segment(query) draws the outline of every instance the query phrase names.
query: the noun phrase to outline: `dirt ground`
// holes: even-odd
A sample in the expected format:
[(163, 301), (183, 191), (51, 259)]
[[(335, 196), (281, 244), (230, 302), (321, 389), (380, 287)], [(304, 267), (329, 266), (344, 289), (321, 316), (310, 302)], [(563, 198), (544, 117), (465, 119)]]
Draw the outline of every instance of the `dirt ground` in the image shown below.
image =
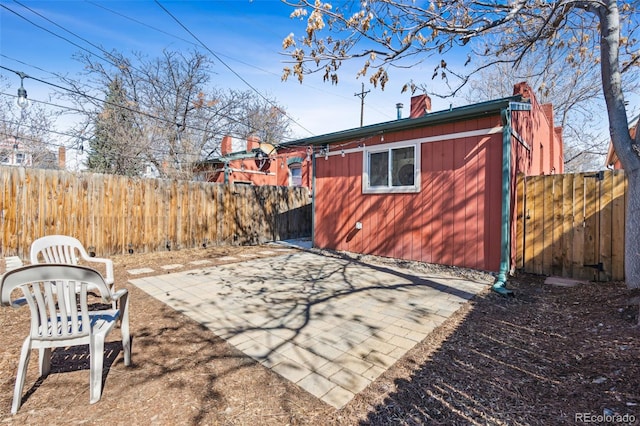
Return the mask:
[[(638, 324), (638, 306), (626, 305), (631, 294), (622, 283), (592, 283), (569, 288), (544, 285), (544, 277), (521, 275), (509, 280), (516, 297), (506, 298), (488, 290), (469, 302), (342, 409), (334, 409), (239, 352), (205, 328), (128, 284), (129, 269), (148, 267), (162, 272), (161, 265), (178, 264), (197, 269), (189, 261), (264, 251), (266, 247), (211, 247), (199, 249), (114, 257), (117, 287), (127, 287), (131, 295), (131, 324), (133, 339), (133, 366), (124, 367), (118, 332), (110, 334), (105, 363), (107, 368), (102, 400), (90, 406), (87, 347), (54, 352), (51, 376), (38, 380), (37, 353), (33, 353), (23, 395), (23, 404), (17, 415), (11, 416), (10, 408), (21, 341), (27, 335), (28, 309), (0, 308), (0, 420), (2, 424), (251, 425), (454, 425), (543, 425), (622, 420), (640, 425), (640, 328)], [(401, 266), (416, 269), (433, 267), (409, 262), (395, 262)], [(465, 271), (448, 269), (444, 271), (459, 274)], [(383, 263), (389, 260), (366, 257)]]

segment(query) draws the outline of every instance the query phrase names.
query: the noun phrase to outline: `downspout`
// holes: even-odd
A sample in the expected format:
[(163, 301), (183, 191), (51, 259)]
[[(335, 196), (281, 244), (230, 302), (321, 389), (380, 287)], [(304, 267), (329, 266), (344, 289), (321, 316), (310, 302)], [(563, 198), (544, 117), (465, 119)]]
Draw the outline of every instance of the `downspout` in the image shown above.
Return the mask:
[(312, 156), (312, 228), (311, 243), (312, 247), (315, 247), (315, 229), (316, 217), (315, 219), (316, 213), (316, 154), (314, 149)]
[(507, 276), (509, 272), (510, 256), (510, 236), (511, 232), (510, 223), (510, 207), (511, 169), (511, 104), (501, 110), (503, 125), (503, 148), (502, 153), (503, 157), (502, 168), (502, 209), (501, 218), (502, 222), (501, 231), (501, 259), (499, 272), (495, 282), (492, 287), (493, 291), (505, 296), (512, 295), (513, 291), (506, 288)]

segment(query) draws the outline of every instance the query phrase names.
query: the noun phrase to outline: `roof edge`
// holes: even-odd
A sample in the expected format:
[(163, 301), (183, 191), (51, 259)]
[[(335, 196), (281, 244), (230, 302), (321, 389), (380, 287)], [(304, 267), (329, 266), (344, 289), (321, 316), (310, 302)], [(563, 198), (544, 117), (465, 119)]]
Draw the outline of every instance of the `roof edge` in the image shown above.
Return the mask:
[(407, 130), (415, 128), (446, 123), (463, 118), (470, 118), (487, 115), (492, 112), (499, 112), (513, 102), (522, 102), (526, 99), (521, 95), (516, 95), (508, 97), (470, 105), (430, 113), (418, 118), (407, 118), (384, 122), (365, 126), (291, 141), (280, 144), (280, 146), (285, 147), (303, 145), (321, 145), (344, 141), (389, 132)]

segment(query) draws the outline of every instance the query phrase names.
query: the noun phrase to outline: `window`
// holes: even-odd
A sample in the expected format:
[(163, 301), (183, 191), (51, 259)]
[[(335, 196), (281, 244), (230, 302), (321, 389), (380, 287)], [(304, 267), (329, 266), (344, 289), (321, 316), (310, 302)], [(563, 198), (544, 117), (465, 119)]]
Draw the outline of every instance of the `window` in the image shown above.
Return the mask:
[(24, 153), (18, 152), (17, 152), (15, 156), (15, 160), (16, 164), (23, 164), (24, 160)]
[(302, 163), (294, 163), (289, 165), (289, 186), (302, 186)]
[(410, 192), (417, 192), (420, 190), (419, 173), (419, 160), (417, 145), (403, 146), (399, 146), (395, 145), (385, 149), (381, 149), (375, 146), (365, 151), (364, 162), (363, 193)]
[(0, 150), (0, 163), (4, 164), (8, 164), (10, 161), (10, 152), (6, 150)]

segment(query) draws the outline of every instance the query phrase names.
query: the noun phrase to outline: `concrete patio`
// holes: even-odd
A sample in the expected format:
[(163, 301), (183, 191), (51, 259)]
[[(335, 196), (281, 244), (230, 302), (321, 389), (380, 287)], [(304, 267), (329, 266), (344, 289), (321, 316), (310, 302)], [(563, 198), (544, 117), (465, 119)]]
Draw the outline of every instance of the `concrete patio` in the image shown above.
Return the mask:
[[(412, 274), (409, 270), (364, 263), (340, 256), (274, 248), (272, 256), (181, 272), (134, 279), (130, 282), (154, 297), (199, 322), (243, 352), (327, 403), (337, 408), (342, 407), (468, 300), (492, 283), (488, 281), (476, 282), (433, 274)], [(289, 253), (278, 255), (278, 249)]]

